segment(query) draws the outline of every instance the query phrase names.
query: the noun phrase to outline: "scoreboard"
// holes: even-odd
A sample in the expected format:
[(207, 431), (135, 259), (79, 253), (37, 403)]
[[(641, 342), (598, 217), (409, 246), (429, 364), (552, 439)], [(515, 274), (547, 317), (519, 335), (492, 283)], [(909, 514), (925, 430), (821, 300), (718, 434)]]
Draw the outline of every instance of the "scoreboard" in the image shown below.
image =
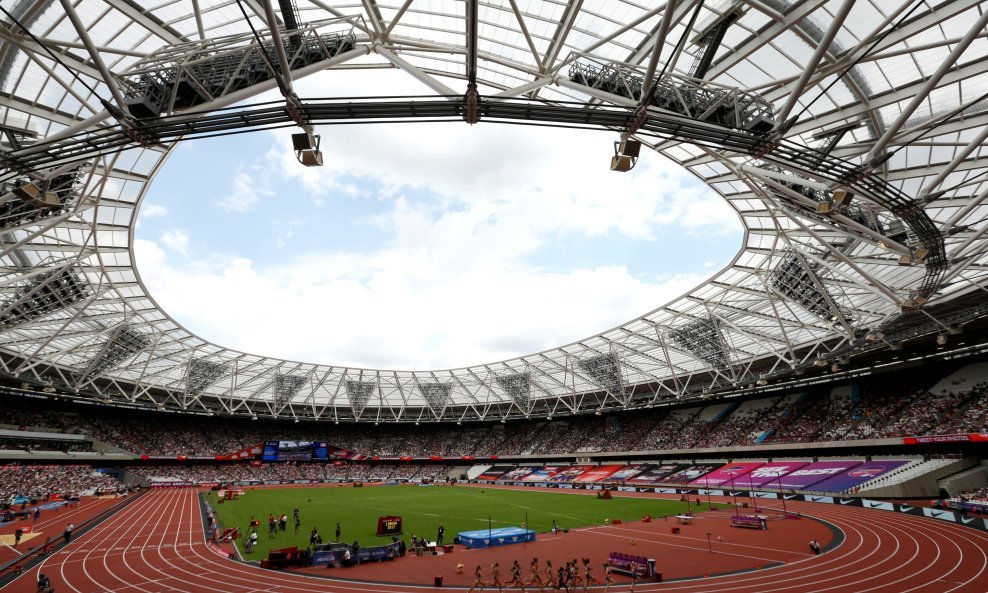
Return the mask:
[(301, 441), (265, 441), (262, 452), (262, 460), (267, 462), (280, 461), (325, 461), (327, 458), (328, 446), (326, 442)]

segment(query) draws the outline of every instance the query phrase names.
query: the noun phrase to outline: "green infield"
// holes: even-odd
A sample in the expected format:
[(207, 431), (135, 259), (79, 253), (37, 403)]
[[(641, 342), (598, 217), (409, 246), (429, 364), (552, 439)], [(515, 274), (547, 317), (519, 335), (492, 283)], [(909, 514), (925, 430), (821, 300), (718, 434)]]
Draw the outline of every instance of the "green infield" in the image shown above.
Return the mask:
[[(378, 517), (392, 515), (403, 517), (403, 537), (407, 542), (412, 535), (434, 541), (440, 524), (445, 526), (445, 543), (451, 543), (458, 532), (510, 526), (522, 527), (527, 519), (529, 528), (539, 533), (551, 530), (554, 522), (563, 529), (600, 525), (612, 520), (637, 521), (646, 515), (657, 517), (677, 515), (687, 510), (687, 502), (633, 498), (633, 493), (615, 493), (611, 500), (598, 499), (593, 491), (578, 494), (543, 490), (510, 490), (455, 486), (394, 485), (390, 486), (289, 488), (247, 490), (239, 500), (218, 504), (215, 491), (207, 495), (222, 527), (238, 527), (245, 535), (252, 516), (260, 521), (258, 547), (246, 558), (261, 559), (266, 557), (268, 550), (294, 546), (305, 549), (309, 544), (311, 531), (314, 526), (325, 542), (336, 541), (335, 526), (338, 521), (341, 527), (340, 540), (349, 543), (357, 541), (363, 546), (371, 546), (390, 541), (390, 537), (377, 537)], [(287, 530), (269, 538), (267, 523), (269, 515), (279, 516), (284, 513), (288, 516)], [(301, 524), (298, 533), (294, 534), (293, 509), (298, 506)]]

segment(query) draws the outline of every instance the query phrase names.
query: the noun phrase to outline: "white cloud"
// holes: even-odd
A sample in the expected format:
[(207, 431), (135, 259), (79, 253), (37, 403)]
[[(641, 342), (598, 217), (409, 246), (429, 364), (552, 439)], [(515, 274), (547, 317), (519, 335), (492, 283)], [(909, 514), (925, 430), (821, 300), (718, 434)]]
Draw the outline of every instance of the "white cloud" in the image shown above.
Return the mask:
[[(272, 194), (268, 187), (294, 182), (307, 188), (313, 204), (345, 211), (344, 204), (373, 199), (376, 207), (360, 221), (346, 221), (385, 231), (390, 239), (368, 252), (344, 250), (284, 254), (277, 266), (258, 265), (246, 258), (204, 254), (194, 261), (176, 261), (170, 253), (189, 254), (188, 236), (162, 235), (159, 242), (136, 241), (137, 265), (149, 289), (164, 310), (192, 331), (223, 346), (259, 354), (309, 362), (379, 368), (440, 369), (495, 361), (554, 347), (592, 335), (661, 306), (697, 285), (712, 269), (698, 260), (695, 273), (650, 280), (635, 276), (621, 263), (564, 270), (543, 270), (530, 263), (555, 236), (596, 237), (618, 235), (646, 242), (665, 232), (703, 235), (736, 232), (740, 226), (734, 210), (677, 165), (655, 154), (644, 155), (634, 171), (622, 175), (607, 170), (615, 133), (507, 126), (484, 122), (472, 127), (460, 123), (330, 127), (321, 129), (325, 168), (302, 168), (290, 150), (289, 130), (270, 132), (273, 147), (257, 161), (271, 167), (245, 166), (234, 175), (231, 191), (219, 204), (228, 212), (246, 213)], [(333, 72), (335, 96), (359, 95), (365, 78), (377, 74)], [(294, 239), (294, 224), (274, 225), (274, 244), (281, 247)], [(307, 79), (296, 85), (302, 96), (324, 96), (317, 80)], [(389, 74), (389, 93), (419, 93), (413, 86), (393, 85), (397, 77)]]
[(242, 170), (234, 175), (230, 192), (219, 200), (216, 204), (224, 211), (230, 213), (243, 213), (254, 209), (265, 198), (273, 196), (274, 192), (263, 184), (266, 180), (264, 175), (254, 176)]
[(140, 219), (148, 219), (168, 216), (169, 210), (162, 205), (150, 203), (143, 203), (141, 206), (139, 215)]
[(189, 256), (189, 235), (184, 229), (174, 229), (165, 231), (161, 235), (161, 241), (168, 249), (185, 257)]
[(336, 253), (301, 253), (277, 268), (263, 269), (242, 258), (198, 262), (186, 266), (173, 262), (155, 242), (137, 241), (138, 269), (165, 310), (192, 331), (221, 345), (254, 353), (305, 361), (382, 368), (441, 369), (494, 361), (562, 345), (626, 321), (630, 312), (645, 313), (700, 282), (702, 275), (687, 275), (652, 284), (633, 278), (623, 266), (609, 266), (549, 274), (507, 262), (496, 265), (461, 266), (455, 274), (438, 273), (425, 250), (415, 252), (393, 249), (370, 254)]

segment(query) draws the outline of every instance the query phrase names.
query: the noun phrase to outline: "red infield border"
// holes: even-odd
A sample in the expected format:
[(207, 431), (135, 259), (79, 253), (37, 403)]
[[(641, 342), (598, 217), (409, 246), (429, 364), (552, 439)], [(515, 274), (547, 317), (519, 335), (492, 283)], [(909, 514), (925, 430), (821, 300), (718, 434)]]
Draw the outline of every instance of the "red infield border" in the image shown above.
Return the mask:
[[(152, 492), (79, 538), (7, 587), (13, 593), (33, 593), (39, 570), (48, 575), (58, 593), (124, 592), (129, 593), (183, 592), (194, 593), (235, 593), (286, 592), (397, 593), (430, 587), (319, 578), (265, 570), (226, 560), (205, 546), (197, 492), (191, 488)], [(730, 575), (677, 582), (638, 584), (637, 591), (708, 593), (730, 592), (745, 593), (911, 593), (985, 593), (988, 580), (988, 534), (961, 526), (915, 516), (836, 505), (791, 502), (788, 509), (819, 518), (838, 527), (846, 537), (841, 545), (819, 556), (810, 556), (776, 567)], [(570, 556), (581, 556), (583, 531), (569, 533)], [(639, 523), (587, 531), (627, 530), (637, 534)], [(408, 558), (381, 565), (383, 569), (403, 562), (425, 560)], [(469, 557), (473, 552), (457, 552), (448, 558)], [(752, 532), (770, 537), (777, 522), (766, 532)], [(627, 585), (619, 585), (616, 591), (627, 591)]]

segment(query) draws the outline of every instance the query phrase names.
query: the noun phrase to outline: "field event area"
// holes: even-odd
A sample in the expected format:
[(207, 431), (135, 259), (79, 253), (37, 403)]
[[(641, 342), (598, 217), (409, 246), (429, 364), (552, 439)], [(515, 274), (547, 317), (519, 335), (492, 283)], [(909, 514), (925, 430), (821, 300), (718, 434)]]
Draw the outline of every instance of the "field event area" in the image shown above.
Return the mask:
[[(247, 560), (266, 558), (268, 550), (296, 546), (303, 549), (310, 545), (311, 532), (315, 527), (325, 543), (336, 541), (335, 526), (340, 523), (341, 535), (338, 541), (349, 543), (356, 541), (363, 547), (388, 543), (391, 537), (376, 535), (378, 518), (384, 516), (401, 516), (403, 520), (403, 537), (407, 540), (412, 535), (435, 542), (439, 524), (445, 527), (445, 543), (451, 543), (458, 532), (507, 527), (521, 527), (527, 521), (530, 529), (538, 533), (550, 532), (554, 524), (560, 529), (574, 529), (614, 522), (640, 521), (643, 516), (660, 517), (677, 515), (687, 511), (687, 502), (638, 498), (598, 499), (595, 494), (580, 495), (457, 486), (395, 485), (391, 486), (267, 489), (247, 490), (238, 500), (219, 502), (215, 491), (205, 494), (223, 528), (237, 527), (246, 535), (252, 517), (260, 521), (258, 543), (253, 553), (244, 555)], [(283, 513), (289, 518), (284, 532), (279, 528), (273, 538), (268, 535), (268, 517), (273, 514), (278, 519)], [(299, 508), (300, 527), (296, 535), (294, 528), (293, 510)]]

